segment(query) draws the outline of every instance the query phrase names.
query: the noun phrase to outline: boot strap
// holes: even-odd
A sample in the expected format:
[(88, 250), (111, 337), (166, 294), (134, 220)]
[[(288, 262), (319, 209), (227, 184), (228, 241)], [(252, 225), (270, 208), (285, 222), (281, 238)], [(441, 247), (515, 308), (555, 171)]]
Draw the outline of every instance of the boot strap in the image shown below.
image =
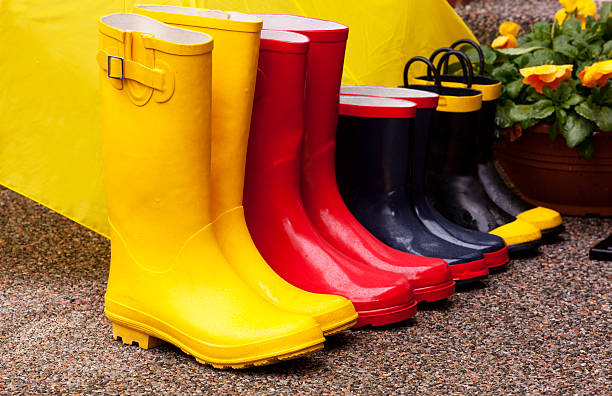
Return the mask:
[(159, 91), (167, 90), (164, 86), (165, 81), (165, 72), (158, 69), (152, 69), (140, 63), (118, 56), (114, 56), (103, 50), (99, 50), (96, 57), (99, 65), (107, 74), (109, 78), (120, 80), (128, 79), (133, 80)]

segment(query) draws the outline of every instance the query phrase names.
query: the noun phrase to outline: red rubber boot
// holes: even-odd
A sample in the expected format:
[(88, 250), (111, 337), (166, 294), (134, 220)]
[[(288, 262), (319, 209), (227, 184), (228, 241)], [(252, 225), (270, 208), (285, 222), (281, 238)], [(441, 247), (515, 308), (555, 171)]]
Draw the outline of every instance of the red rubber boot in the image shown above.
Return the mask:
[(288, 282), (307, 291), (340, 295), (352, 301), (359, 315), (356, 327), (368, 324), (376, 326), (401, 321), (416, 315), (416, 305), (409, 281), (396, 274), (376, 270), (362, 262), (349, 258), (335, 249), (318, 233), (308, 217), (300, 197), (299, 170), (300, 147), (303, 135), (303, 115), (306, 60), (309, 40), (304, 36), (295, 33), (262, 31), (258, 74), (247, 157), (244, 203), (248, 228), (259, 251), (271, 267)]
[(451, 271), (446, 262), (441, 259), (418, 256), (396, 250), (379, 241), (360, 224), (349, 211), (341, 197), (337, 186), (335, 172), (335, 137), (338, 117), (339, 95), (344, 55), (349, 28), (338, 23), (310, 18), (286, 15), (257, 14), (264, 20), (264, 29), (287, 30), (308, 36), (311, 41), (308, 57), (307, 68), (304, 147), (302, 153), (301, 187), (303, 200), (309, 217), (323, 237), (336, 248), (352, 258), (365, 262), (375, 268), (401, 274), (411, 281), (417, 301), (434, 301), (446, 298), (453, 294), (455, 285)]

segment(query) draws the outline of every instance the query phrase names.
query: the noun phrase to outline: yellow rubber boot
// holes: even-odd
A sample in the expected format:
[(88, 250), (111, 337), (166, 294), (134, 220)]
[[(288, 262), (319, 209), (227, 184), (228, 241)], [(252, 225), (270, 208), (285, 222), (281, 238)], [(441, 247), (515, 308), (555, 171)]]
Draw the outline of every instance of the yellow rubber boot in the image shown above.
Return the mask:
[(258, 59), (260, 34), (262, 23), (259, 18), (245, 14), (184, 7), (145, 5), (135, 7), (136, 12), (169, 24), (210, 34), (215, 38), (215, 49), (213, 55), (212, 154), (211, 174), (212, 182), (212, 209), (215, 220), (214, 231), (223, 253), (245, 282), (271, 303), (285, 310), (312, 316), (320, 325), (325, 335), (330, 335), (351, 327), (356, 323), (357, 314), (351, 302), (343, 297), (310, 293), (297, 288), (286, 282), (271, 269), (260, 254), (253, 242), (246, 225), (242, 203), (246, 156)]
[(210, 211), (211, 67), (213, 42), (209, 35), (171, 27), (142, 15), (128, 14), (113, 14), (100, 18), (100, 49), (97, 55), (100, 71), (103, 170), (111, 234), (111, 265), (106, 295), (106, 314), (113, 324), (113, 335), (128, 344), (136, 342), (143, 348), (155, 346), (162, 340), (172, 343), (201, 362), (220, 368), (239, 368), (270, 363), (299, 356), (322, 348), (324, 339), (318, 323), (308, 316), (283, 311), (265, 301), (243, 281), (226, 260), (214, 235), (214, 223)]

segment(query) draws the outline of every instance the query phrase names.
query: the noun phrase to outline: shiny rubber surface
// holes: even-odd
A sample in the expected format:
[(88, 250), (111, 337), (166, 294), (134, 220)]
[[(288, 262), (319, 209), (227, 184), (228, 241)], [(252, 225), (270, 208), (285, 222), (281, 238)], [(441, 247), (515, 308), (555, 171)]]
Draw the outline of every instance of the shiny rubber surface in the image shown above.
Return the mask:
[(478, 123), (479, 112), (460, 113), (436, 112), (429, 150), (430, 158), (429, 167), (430, 173), (427, 185), (430, 189), (430, 195), (435, 206), (443, 216), (463, 227), (482, 232), (486, 232), (516, 220), (499, 208), (489, 199), (477, 175), (477, 158), (479, 151), (478, 145), (473, 143), (478, 140), (478, 131), (476, 127)]
[[(509, 261), (507, 256), (491, 254), (491, 252), (505, 251), (505, 242), (498, 236), (471, 230), (461, 227), (443, 217), (431, 206), (425, 192), (427, 157), (430, 130), (438, 99), (438, 95), (419, 89), (369, 86), (347, 85), (341, 87), (341, 95), (359, 95), (381, 97), (387, 97), (412, 101), (417, 104), (418, 108), (415, 123), (415, 132), (412, 136), (412, 149), (411, 158), (413, 170), (412, 175), (412, 192), (415, 214), (423, 224), (430, 232), (443, 239), (454, 244), (478, 250), (485, 253), (486, 262), (489, 267), (501, 265)], [(429, 95), (427, 102), (423, 100), (423, 95)]]
[[(303, 135), (304, 92), (307, 54), (260, 51), (259, 73), (257, 81), (247, 156), (244, 204), (247, 224), (258, 249), (270, 266), (283, 278), (294, 285), (308, 291), (341, 295), (351, 300), (358, 312), (384, 310), (399, 306), (411, 305), (415, 302), (409, 282), (402, 276), (377, 270), (362, 262), (348, 257), (329, 244), (316, 230), (305, 211), (300, 193), (300, 152)], [(415, 313), (404, 311), (407, 316)]]
[[(443, 260), (419, 257), (392, 249), (377, 239), (356, 220), (344, 203), (337, 187), (335, 171), (335, 143), (339, 104), (339, 95), (346, 39), (341, 30), (319, 30), (297, 29), (287, 25), (287, 29), (310, 37), (311, 42), (308, 54), (305, 96), (305, 121), (304, 139), (302, 152), (301, 187), (303, 202), (309, 217), (320, 235), (333, 246), (344, 254), (354, 259), (368, 264), (372, 271), (381, 270), (397, 273), (408, 279), (417, 293), (419, 289), (445, 284), (452, 280), (451, 271)], [(282, 27), (282, 18), (277, 16), (272, 24), (266, 15), (261, 15), (264, 21), (264, 26)], [(302, 18), (301, 23), (318, 25), (318, 20), (308, 18)], [(454, 293), (454, 285), (447, 288), (447, 297)], [(407, 109), (414, 113), (414, 105)], [(419, 292), (419, 296), (430, 298)]]
[[(99, 24), (99, 54), (104, 54), (99, 70), (102, 125), (102, 161), (111, 236), (111, 263), (105, 298), (105, 313), (113, 323), (113, 336), (129, 344), (135, 341), (143, 348), (152, 347), (161, 340), (168, 341), (201, 361), (217, 367), (246, 367), (256, 364), (264, 364), (321, 349), (324, 339), (320, 327), (311, 317), (283, 311), (264, 300), (243, 281), (225, 258), (214, 233), (214, 219), (211, 213), (211, 139), (212, 37), (205, 34), (176, 28), (144, 16), (132, 14), (113, 14), (101, 18)], [(110, 56), (120, 57), (126, 66), (104, 70), (111, 60)], [(108, 77), (112, 72), (125, 75), (123, 80)]]
[[(501, 250), (505, 247), (505, 242), (499, 237), (484, 232), (471, 230), (460, 226), (442, 216), (430, 203), (426, 195), (427, 185), (426, 171), (427, 167), (427, 155), (430, 143), (430, 132), (435, 111), (434, 109), (418, 109), (412, 146), (412, 196), (415, 208), (415, 213), (428, 230), (443, 239), (462, 246), (476, 249), (484, 253), (489, 253)], [(498, 264), (488, 262), (489, 265)]]
[(412, 200), (407, 182), (410, 174), (410, 136), (413, 129), (414, 119), (391, 119), (354, 117), (341, 115), (338, 123), (336, 165), (339, 188), (348, 207), (358, 220), (376, 237), (393, 248), (415, 254), (443, 258), (452, 266), (467, 263), (476, 263), (481, 272), (478, 276), (488, 273), (482, 254), (474, 250), (451, 244), (430, 233), (416, 217), (412, 209)]

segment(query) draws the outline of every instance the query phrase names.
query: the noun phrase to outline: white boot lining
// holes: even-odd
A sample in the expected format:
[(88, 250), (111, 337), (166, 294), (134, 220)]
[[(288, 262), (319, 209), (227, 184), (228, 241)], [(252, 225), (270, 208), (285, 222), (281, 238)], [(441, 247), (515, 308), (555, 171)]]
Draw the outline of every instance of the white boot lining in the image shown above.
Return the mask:
[(156, 38), (174, 43), (186, 45), (202, 44), (210, 41), (211, 37), (207, 34), (173, 27), (155, 20), (151, 18), (141, 15), (126, 13), (117, 13), (101, 17), (101, 22), (117, 29), (124, 31), (133, 31), (150, 34)]

